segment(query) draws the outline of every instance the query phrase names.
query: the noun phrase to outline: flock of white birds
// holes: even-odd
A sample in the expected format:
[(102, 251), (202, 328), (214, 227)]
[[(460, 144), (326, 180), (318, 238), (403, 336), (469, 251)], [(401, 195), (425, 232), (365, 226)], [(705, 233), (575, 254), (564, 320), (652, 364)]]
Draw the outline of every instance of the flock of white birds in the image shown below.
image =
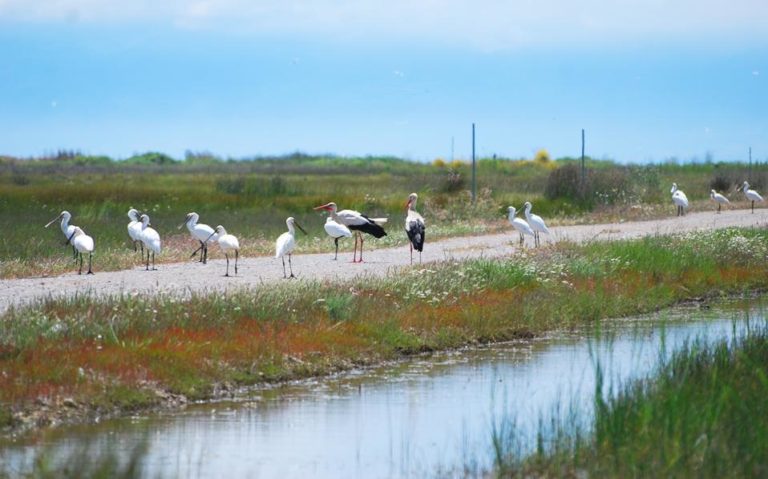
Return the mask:
[[(386, 235), (383, 225), (387, 222), (387, 218), (373, 218), (354, 210), (339, 210), (334, 201), (314, 208), (330, 212), (323, 229), (335, 242), (335, 261), (338, 256), (338, 239), (355, 236), (353, 262), (362, 262), (364, 233), (380, 238)], [(186, 226), (192, 237), (201, 245), (191, 254), (191, 258), (200, 253), (200, 262), (207, 263), (209, 243), (217, 243), (226, 257), (226, 272), (224, 276), (229, 276), (230, 253), (234, 255), (234, 274), (238, 274), (239, 244), (237, 237), (228, 233), (221, 224), (215, 228), (199, 222), (199, 214), (190, 211), (178, 228)], [(161, 253), (161, 239), (159, 233), (151, 227), (149, 216), (131, 208), (128, 212), (129, 221), (127, 229), (135, 251), (141, 250), (142, 262), (146, 264), (146, 270), (150, 270), (150, 255), (152, 265), (151, 269), (156, 270), (155, 255)], [(79, 260), (78, 274), (82, 274), (84, 260), (83, 255), (88, 254), (89, 260), (87, 274), (93, 274), (92, 263), (94, 240), (79, 227), (70, 224), (71, 214), (67, 211), (63, 211), (46, 225), (46, 228), (60, 219), (61, 230), (67, 239), (66, 245), (72, 244), (74, 258)], [(512, 206), (508, 206), (508, 220), (519, 235), (522, 246), (525, 234), (533, 237), (535, 247), (540, 245), (540, 233), (550, 234), (544, 220), (538, 215), (531, 213), (532, 204), (528, 201), (524, 205), (525, 220), (516, 216), (517, 210)], [(405, 206), (407, 210), (404, 228), (409, 240), (411, 264), (413, 261), (413, 250), (418, 251), (420, 261), (425, 239), (425, 220), (415, 209), (418, 198), (417, 193), (411, 193)], [(275, 246), (275, 257), (282, 260), (284, 278), (295, 278), (292, 268), (291, 256), (296, 246), (296, 228), (307, 233), (292, 216), (286, 219), (287, 230), (278, 237)], [(676, 207), (678, 216), (684, 215), (689, 203), (686, 194), (674, 182), (671, 190), (672, 200)], [(751, 207), (754, 214), (754, 202), (763, 202), (763, 197), (746, 182), (739, 188), (751, 202)], [(709, 197), (718, 204), (717, 214), (721, 211), (722, 206), (730, 203), (728, 198), (712, 189)], [(288, 257), (288, 271), (284, 263)]]

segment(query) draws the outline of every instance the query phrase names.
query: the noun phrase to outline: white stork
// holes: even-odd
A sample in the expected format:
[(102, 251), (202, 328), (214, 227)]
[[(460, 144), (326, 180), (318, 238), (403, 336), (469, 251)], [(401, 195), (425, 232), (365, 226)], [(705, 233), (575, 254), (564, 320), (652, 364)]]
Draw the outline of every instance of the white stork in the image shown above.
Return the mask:
[(405, 230), (410, 242), (410, 254), (411, 264), (413, 264), (413, 250), (416, 249), (419, 253), (420, 264), (421, 262), (421, 252), (422, 254), (425, 238), (425, 223), (423, 217), (414, 209), (419, 195), (415, 193), (411, 193), (406, 204), (407, 211), (407, 215), (405, 219)]
[[(376, 238), (381, 238), (387, 234), (381, 225), (387, 222), (387, 218), (372, 218), (353, 210), (344, 210), (338, 211), (337, 206), (334, 201), (314, 208), (316, 210), (328, 210), (333, 220), (348, 227), (351, 231), (355, 231), (355, 246), (353, 256), (353, 262), (363, 262), (362, 254), (363, 246), (363, 241), (362, 232), (368, 233)], [(360, 259), (358, 261), (356, 256), (358, 240), (360, 244)]]

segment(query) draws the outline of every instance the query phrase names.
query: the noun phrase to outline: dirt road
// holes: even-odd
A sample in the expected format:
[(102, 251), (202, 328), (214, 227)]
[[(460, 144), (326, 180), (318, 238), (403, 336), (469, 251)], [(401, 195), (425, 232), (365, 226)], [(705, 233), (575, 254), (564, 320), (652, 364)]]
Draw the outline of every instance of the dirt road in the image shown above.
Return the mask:
[[(93, 276), (64, 275), (56, 277), (0, 280), (0, 313), (12, 306), (22, 305), (44, 297), (69, 297), (76, 294), (115, 295), (137, 292), (141, 294), (165, 293), (184, 296), (192, 292), (221, 291), (257, 286), (282, 280), (282, 267), (279, 259), (268, 257), (241, 258), (238, 277), (223, 277), (225, 263), (223, 259), (210, 260), (206, 266), (196, 262), (158, 265), (159, 270), (147, 272), (142, 268), (110, 272), (98, 272)], [(747, 227), (768, 225), (768, 209), (757, 209), (753, 215), (749, 210), (731, 210), (718, 215), (711, 212), (690, 213), (684, 217), (650, 221), (553, 227), (551, 237), (543, 236), (543, 242), (566, 240), (580, 242), (592, 240), (611, 240), (735, 226)], [(365, 264), (351, 264), (351, 240), (345, 240), (337, 262), (332, 260), (333, 242), (328, 239), (328, 254), (295, 254), (293, 258), (294, 272), (302, 279), (343, 279), (363, 275), (380, 275), (395, 274), (399, 268), (409, 266), (408, 246), (383, 249), (369, 249), (375, 246), (375, 241), (366, 241)], [(423, 259), (424, 263), (444, 260), (504, 256), (517, 250), (518, 235), (510, 228), (509, 233), (458, 238), (429, 242), (429, 226)], [(389, 225), (390, 234), (404, 234), (398, 222)], [(217, 247), (213, 247), (215, 257), (221, 256)], [(526, 247), (532, 246), (532, 240), (526, 237)]]

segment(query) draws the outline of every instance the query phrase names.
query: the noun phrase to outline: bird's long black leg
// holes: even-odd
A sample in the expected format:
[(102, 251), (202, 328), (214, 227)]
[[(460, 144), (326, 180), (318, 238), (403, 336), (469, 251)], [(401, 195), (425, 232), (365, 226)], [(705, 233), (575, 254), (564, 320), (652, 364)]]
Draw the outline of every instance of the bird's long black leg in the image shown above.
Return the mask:
[(337, 260), (338, 252), (338, 242), (339, 238), (338, 237), (334, 239), (335, 243), (335, 253), (334, 260)]
[(89, 268), (87, 274), (93, 274), (92, 269), (92, 251), (89, 255)]
[(292, 271), (292, 263), (291, 259), (292, 255), (290, 254), (288, 254), (288, 258), (290, 273), (290, 278), (295, 278), (295, 276), (293, 272)]
[(239, 274), (238, 273), (238, 266), (239, 250), (235, 250), (235, 275)]
[(78, 274), (82, 274), (82, 270), (83, 262), (82, 254), (80, 252), (79, 256), (80, 262)]
[(226, 264), (227, 264), (226, 269), (225, 277), (227, 277), (229, 276), (228, 272), (229, 264), (228, 254), (226, 253), (225, 252)]
[(410, 250), (410, 263), (413, 264), (413, 245), (411, 244), (409, 244)]
[(359, 262), (362, 263), (363, 261), (363, 247), (364, 239), (361, 233), (360, 234), (360, 257)]

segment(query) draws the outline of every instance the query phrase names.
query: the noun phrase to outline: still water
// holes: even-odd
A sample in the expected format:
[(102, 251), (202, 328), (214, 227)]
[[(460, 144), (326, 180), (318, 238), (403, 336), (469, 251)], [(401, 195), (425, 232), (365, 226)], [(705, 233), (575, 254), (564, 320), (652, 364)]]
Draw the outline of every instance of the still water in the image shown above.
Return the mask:
[(33, 443), (20, 441), (0, 449), (0, 470), (22, 473), (30, 468), (36, 452), (45, 447), (55, 464), (77, 451), (87, 450), (87, 459), (96, 461), (108, 450), (126, 455), (139, 444), (145, 444), (148, 450), (139, 462), (141, 474), (146, 477), (372, 478), (474, 475), (493, 466), (492, 430), (512, 420), (523, 448), (531, 447), (542, 419), (575, 412), (587, 423), (595, 391), (595, 367), (599, 363), (604, 372), (606, 390), (650, 372), (663, 356), (693, 340), (709, 342), (744, 335), (748, 329), (765, 324), (763, 300), (752, 300), (751, 304), (733, 303), (710, 309), (687, 307), (635, 318), (602, 322), (598, 328), (556, 333), (533, 341), (518, 341), (471, 350), (438, 354), (373, 369), (252, 392), (238, 401), (192, 406), (181, 412), (135, 417), (58, 430)]

